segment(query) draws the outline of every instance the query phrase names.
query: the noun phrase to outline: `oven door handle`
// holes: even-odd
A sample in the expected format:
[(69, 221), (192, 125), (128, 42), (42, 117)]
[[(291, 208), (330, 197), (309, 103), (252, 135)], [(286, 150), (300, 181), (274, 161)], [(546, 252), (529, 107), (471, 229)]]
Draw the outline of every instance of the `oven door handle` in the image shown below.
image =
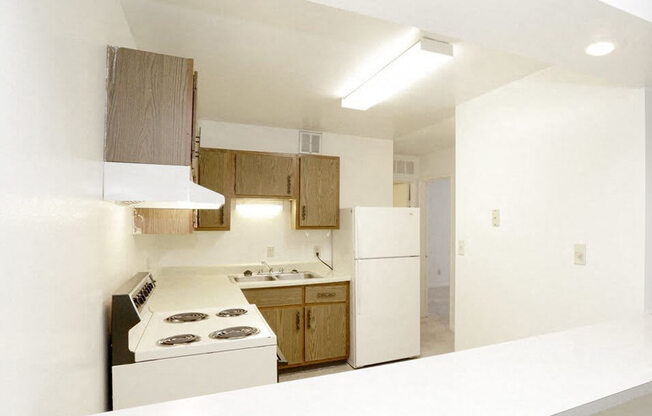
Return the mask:
[(285, 357), (279, 347), (277, 345), (277, 353), (276, 351), (277, 359), (277, 364), (280, 365), (287, 365), (288, 363), (287, 359)]

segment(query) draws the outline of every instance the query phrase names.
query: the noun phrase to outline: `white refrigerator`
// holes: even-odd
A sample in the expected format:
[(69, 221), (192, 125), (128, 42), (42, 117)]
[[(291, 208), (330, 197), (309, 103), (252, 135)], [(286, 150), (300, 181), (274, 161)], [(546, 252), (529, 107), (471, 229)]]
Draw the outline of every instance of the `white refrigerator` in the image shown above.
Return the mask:
[(374, 364), (418, 356), (420, 352), (420, 263), (419, 208), (365, 207), (341, 210), (340, 216), (340, 229), (334, 232), (333, 258), (335, 270), (351, 273), (351, 330), (349, 364), (356, 368)]

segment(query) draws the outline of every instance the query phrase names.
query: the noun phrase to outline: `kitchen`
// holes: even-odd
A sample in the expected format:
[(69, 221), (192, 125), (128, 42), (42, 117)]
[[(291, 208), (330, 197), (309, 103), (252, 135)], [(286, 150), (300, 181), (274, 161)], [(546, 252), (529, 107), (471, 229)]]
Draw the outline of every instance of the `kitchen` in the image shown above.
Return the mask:
[[(413, 2), (416, 15), (385, 2), (298, 1), (149, 1), (47, 2), (36, 0), (3, 4), (1, 43), (11, 65), (3, 66), (3, 186), (3, 332), (19, 339), (45, 338), (48, 342), (11, 342), (3, 345), (1, 399), (9, 414), (89, 414), (148, 403), (154, 407), (121, 410), (118, 414), (179, 414), (186, 405), (200, 413), (215, 407), (253, 414), (255, 404), (292, 414), (315, 404), (324, 388), (342, 400), (313, 412), (387, 412), (401, 401), (418, 414), (430, 409), (469, 415), (475, 402), (497, 414), (553, 414), (598, 401), (593, 413), (648, 393), (648, 344), (636, 332), (647, 328), (646, 227), (645, 154), (650, 128), (650, 92), (645, 80), (650, 21), (597, 0), (570, 7), (562, 18), (551, 4), (536, 6), (552, 32), (521, 24), (533, 12), (498, 0), (493, 6), (498, 17), (486, 20), (459, 5)], [(433, 321), (428, 310), (426, 182), (442, 177), (451, 178), (449, 321)], [(343, 99), (415, 45), (446, 60), (413, 85), (371, 107)], [(595, 58), (583, 50), (602, 26), (616, 42), (614, 53)], [(558, 386), (536, 368), (537, 356), (552, 352)], [(407, 182), (406, 208), (394, 208), (393, 184)], [(563, 20), (593, 15), (592, 23), (569, 34)], [(396, 173), (396, 160), (414, 160), (413, 170)], [(508, 400), (512, 394), (525, 395), (531, 407)], [(282, 404), (279, 396), (302, 398)], [(490, 386), (508, 386), (509, 395)], [(617, 328), (602, 322), (621, 319)]]

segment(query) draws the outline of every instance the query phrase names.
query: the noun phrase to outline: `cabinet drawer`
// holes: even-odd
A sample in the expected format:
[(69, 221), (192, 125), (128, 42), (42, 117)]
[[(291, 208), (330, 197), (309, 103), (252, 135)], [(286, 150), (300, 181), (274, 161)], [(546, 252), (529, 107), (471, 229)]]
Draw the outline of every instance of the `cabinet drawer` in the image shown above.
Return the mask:
[(306, 286), (306, 303), (312, 303), (335, 302), (346, 301), (347, 297), (348, 289), (347, 285), (335, 285), (331, 286)]
[(259, 307), (292, 305), (299, 305), (303, 303), (303, 287), (296, 287), (271, 288), (257, 289), (252, 289), (242, 290), (245, 296), (249, 302), (258, 306)]

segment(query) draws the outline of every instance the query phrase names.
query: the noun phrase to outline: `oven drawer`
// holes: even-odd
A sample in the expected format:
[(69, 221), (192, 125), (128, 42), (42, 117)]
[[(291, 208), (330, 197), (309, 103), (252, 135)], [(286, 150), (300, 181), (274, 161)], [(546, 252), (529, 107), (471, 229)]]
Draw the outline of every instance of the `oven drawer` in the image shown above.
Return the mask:
[(306, 303), (313, 303), (336, 302), (342, 302), (347, 300), (348, 286), (344, 285), (330, 285), (328, 286), (306, 286)]

